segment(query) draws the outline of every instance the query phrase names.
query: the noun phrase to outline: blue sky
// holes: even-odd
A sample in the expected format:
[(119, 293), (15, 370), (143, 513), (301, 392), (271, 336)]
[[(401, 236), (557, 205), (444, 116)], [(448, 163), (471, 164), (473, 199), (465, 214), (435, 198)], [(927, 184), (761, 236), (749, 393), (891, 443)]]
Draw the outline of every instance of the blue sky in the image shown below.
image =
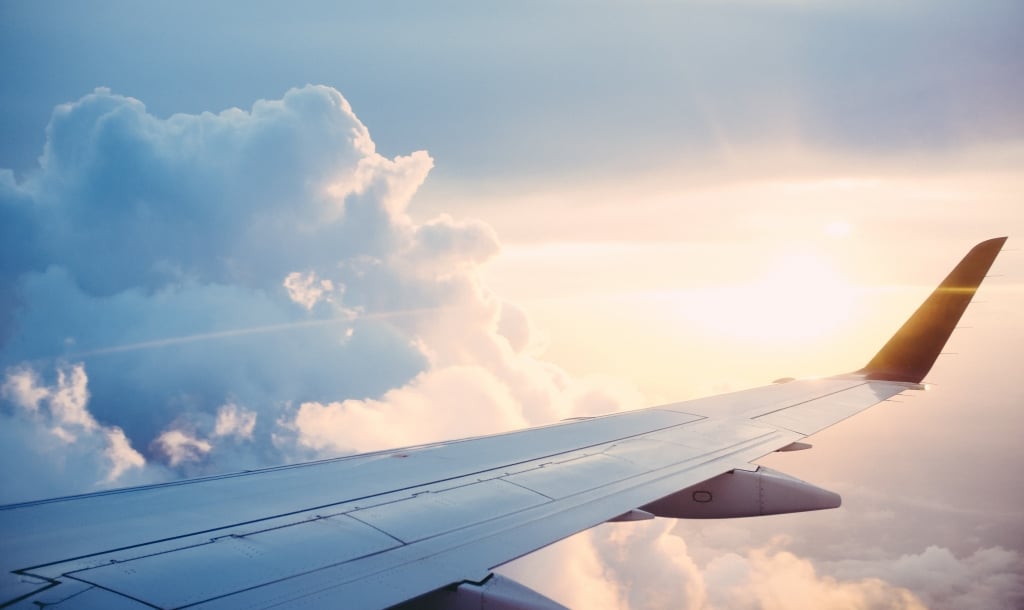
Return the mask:
[(413, 2), (365, 3), (298, 2), (283, 12), (270, 3), (208, 5), (199, 2), (103, 3), (87, 6), (46, 3), (4, 3), (4, 55), (12, 59), (1, 103), (17, 120), (4, 121), (2, 166), (23, 169), (32, 162), (51, 108), (101, 84), (140, 99), (158, 116), (247, 105), (305, 83), (329, 83), (345, 93), (387, 155), (429, 148), (445, 176), (516, 171), (549, 174), (607, 164), (634, 169), (664, 155), (701, 159), (722, 155), (723, 140), (738, 146), (795, 138), (815, 148), (886, 155), (917, 152), (950, 153), (973, 141), (1017, 141), (1022, 129), (1017, 101), (1022, 93), (1021, 8), (1014, 1), (976, 3), (714, 2), (611, 2), (505, 3), (488, 7), (456, 2), (422, 4)]
[[(0, 3), (0, 54), (8, 60), (0, 101), (0, 353), (3, 462), (27, 467), (2, 470), (3, 501), (243, 468), (509, 428), (765, 383), (780, 376), (828, 374), (858, 368), (972, 243), (995, 235), (1021, 235), (1024, 149), (1024, 9), (1016, 2), (779, 2), (337, 3), (133, 3)], [(856, 607), (999, 607), (1024, 600), (1019, 487), (987, 475), (1019, 459), (1020, 391), (1013, 382), (1024, 332), (1020, 253), (1005, 251), (966, 325), (932, 374), (936, 390), (897, 408), (886, 405), (818, 436), (813, 452), (771, 457), (769, 465), (844, 493), (843, 511), (741, 522), (609, 526), (566, 542), (512, 568), (526, 582), (576, 607), (792, 607), (792, 590), (811, 607), (848, 602)]]

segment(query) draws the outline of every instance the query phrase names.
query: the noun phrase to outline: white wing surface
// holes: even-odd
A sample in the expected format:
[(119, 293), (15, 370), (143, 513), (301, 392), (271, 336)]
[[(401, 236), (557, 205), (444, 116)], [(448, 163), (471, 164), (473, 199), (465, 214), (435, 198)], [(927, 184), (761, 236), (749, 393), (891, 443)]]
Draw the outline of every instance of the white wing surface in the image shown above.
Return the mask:
[(493, 568), (602, 522), (654, 517), (694, 518), (748, 516), (836, 507), (838, 495), (752, 463), (773, 451), (798, 449), (800, 439), (920, 384), (1006, 239), (999, 238), (977, 245), (864, 369), (838, 377), (790, 382), (686, 402), (501, 434), (262, 470), (19, 504), (0, 507), (0, 607), (113, 608), (381, 608), (404, 603), (417, 607), (555, 608), (559, 606), (520, 586), (490, 575)]

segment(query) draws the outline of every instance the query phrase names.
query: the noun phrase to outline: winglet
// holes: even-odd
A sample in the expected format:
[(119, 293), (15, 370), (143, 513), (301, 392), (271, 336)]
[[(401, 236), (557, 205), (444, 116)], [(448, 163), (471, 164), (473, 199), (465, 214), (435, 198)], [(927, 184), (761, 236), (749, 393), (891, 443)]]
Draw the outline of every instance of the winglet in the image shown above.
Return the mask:
[(1001, 237), (981, 242), (973, 248), (865, 367), (856, 372), (868, 379), (920, 383), (929, 371), (998, 254), (1007, 238)]

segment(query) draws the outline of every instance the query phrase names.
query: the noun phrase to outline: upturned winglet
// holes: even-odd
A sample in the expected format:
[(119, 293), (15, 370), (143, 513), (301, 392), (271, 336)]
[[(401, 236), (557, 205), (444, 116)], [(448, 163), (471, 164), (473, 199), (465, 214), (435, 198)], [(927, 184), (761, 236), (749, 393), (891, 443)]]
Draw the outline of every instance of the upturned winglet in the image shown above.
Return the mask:
[(920, 383), (928, 373), (1005, 242), (1007, 237), (1000, 237), (981, 242), (973, 248), (865, 367), (856, 372), (868, 379)]

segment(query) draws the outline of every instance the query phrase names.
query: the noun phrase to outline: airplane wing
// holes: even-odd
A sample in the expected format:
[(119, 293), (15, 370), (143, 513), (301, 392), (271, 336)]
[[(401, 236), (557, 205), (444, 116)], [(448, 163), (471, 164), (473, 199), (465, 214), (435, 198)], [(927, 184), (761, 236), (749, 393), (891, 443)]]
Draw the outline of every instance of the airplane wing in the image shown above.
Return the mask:
[(0, 608), (286, 608), (309, 607), (381, 608), (399, 604), (420, 608), (561, 608), (521, 585), (491, 574), (493, 568), (605, 521), (653, 518), (719, 518), (783, 513), (837, 507), (838, 495), (752, 463), (771, 452), (806, 448), (801, 439), (920, 384), (1007, 238), (996, 238), (975, 246), (867, 366), (853, 373), (820, 379), (795, 381), (679, 403), (493, 435), (260, 470), (17, 504), (0, 507)]

